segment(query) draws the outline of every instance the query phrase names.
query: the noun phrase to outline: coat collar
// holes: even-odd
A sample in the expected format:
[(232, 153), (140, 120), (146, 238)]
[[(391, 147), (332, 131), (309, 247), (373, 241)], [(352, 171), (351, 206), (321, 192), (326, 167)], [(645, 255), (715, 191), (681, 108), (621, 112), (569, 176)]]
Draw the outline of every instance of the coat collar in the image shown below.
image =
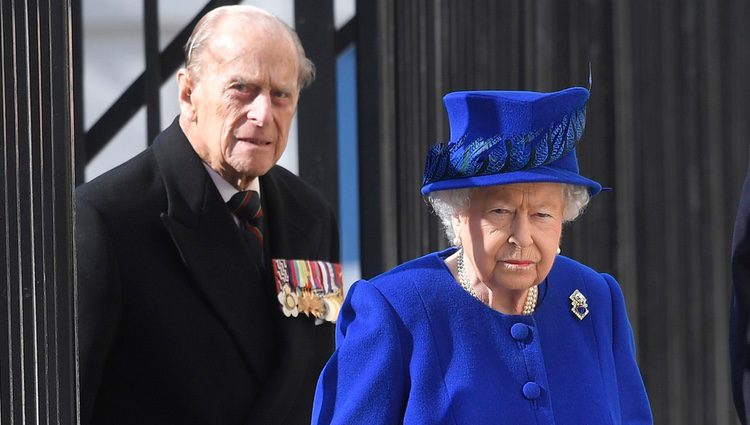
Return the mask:
[(163, 177), (167, 198), (167, 211), (162, 213), (162, 220), (199, 288), (230, 331), (257, 379), (263, 382), (276, 361), (266, 353), (275, 351), (276, 346), (273, 321), (275, 304), (263, 274), (255, 263), (247, 260), (255, 256), (244, 242), (232, 217), (203, 166), (202, 161), (195, 152), (176, 121), (157, 138), (153, 146), (153, 151)]
[(307, 212), (311, 206), (302, 203), (289, 189), (284, 186), (280, 175), (283, 171), (278, 167), (274, 167), (265, 175), (260, 177), (261, 199), (265, 215), (266, 226), (269, 230), (270, 251), (272, 258), (299, 259), (307, 259), (300, 256), (301, 253), (314, 254), (317, 242), (322, 236), (319, 223)]
[[(260, 398), (255, 404), (247, 424), (262, 423), (284, 423), (296, 404), (295, 399), (303, 397), (298, 395), (310, 390), (303, 385), (310, 370), (310, 358), (315, 350), (316, 332), (331, 332), (328, 323), (316, 327), (312, 318), (300, 317), (281, 317), (278, 326), (281, 349), (279, 360), (279, 366), (268, 379), (268, 383)], [(320, 254), (315, 251), (317, 242), (322, 236), (319, 223), (314, 220), (312, 215), (308, 214), (309, 206), (303, 205), (293, 192), (286, 187), (282, 175), (286, 171), (274, 166), (268, 173), (260, 178), (261, 200), (264, 211), (264, 219), (269, 236), (266, 240), (266, 252), (270, 252), (270, 257), (266, 261), (266, 268), (272, 270), (271, 258), (296, 259), (305, 259)], [(267, 284), (275, 289), (275, 283), (271, 281)]]

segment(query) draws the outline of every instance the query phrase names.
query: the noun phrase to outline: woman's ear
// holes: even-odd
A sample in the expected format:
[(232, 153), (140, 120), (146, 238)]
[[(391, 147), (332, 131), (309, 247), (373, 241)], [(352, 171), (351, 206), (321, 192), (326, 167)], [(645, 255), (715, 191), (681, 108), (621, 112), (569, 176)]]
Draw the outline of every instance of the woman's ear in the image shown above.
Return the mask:
[(463, 224), (462, 221), (462, 217), (458, 214), (454, 214), (451, 219), (454, 236), (454, 240), (452, 242), (454, 246), (461, 246), (461, 229)]

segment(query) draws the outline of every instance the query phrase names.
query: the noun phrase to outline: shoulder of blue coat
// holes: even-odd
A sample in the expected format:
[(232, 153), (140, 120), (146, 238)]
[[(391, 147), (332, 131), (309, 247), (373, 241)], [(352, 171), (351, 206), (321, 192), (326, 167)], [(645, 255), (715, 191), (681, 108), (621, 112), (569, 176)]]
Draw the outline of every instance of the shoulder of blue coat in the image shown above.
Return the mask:
[(589, 278), (594, 278), (595, 276), (599, 276), (599, 272), (590, 267), (564, 255), (558, 255), (555, 260), (552, 270), (552, 272), (573, 273), (577, 273)]
[[(565, 293), (571, 293), (577, 289), (583, 293), (590, 300), (593, 298), (611, 298), (612, 285), (617, 286), (615, 279), (610, 276), (599, 272), (573, 259), (560, 255), (558, 255), (548, 278), (550, 286), (553, 286)], [(608, 276), (609, 282), (604, 276)]]
[(438, 251), (406, 262), (369, 280), (357, 282), (361, 284), (370, 285), (376, 289), (399, 311), (401, 306), (406, 307), (414, 304), (415, 300), (420, 299), (420, 288), (430, 288), (430, 291), (441, 291), (440, 287), (446, 284), (447, 269)]

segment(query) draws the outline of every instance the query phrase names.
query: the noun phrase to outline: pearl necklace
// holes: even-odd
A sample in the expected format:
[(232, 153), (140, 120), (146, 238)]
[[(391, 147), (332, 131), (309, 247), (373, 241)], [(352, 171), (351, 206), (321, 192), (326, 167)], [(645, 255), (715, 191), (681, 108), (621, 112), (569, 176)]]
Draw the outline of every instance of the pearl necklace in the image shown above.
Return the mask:
[[(462, 248), (457, 260), (457, 266), (459, 281), (459, 283), (463, 289), (479, 301), (482, 301), (469, 283), (466, 274), (464, 262), (464, 252)], [(538, 298), (538, 286), (535, 285), (528, 290), (527, 296), (522, 313), (524, 315), (530, 315), (534, 313)]]

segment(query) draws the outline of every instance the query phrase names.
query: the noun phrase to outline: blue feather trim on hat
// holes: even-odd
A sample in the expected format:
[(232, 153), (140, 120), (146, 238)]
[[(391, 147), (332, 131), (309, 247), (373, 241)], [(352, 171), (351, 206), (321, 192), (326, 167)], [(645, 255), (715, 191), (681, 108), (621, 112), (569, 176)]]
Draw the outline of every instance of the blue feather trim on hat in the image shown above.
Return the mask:
[(435, 145), (428, 153), (423, 180), (423, 195), (435, 190), (534, 181), (548, 181), (586, 185), (593, 196), (601, 190), (600, 184), (579, 175), (575, 149), (584, 132), (586, 117), (585, 105), (588, 98), (588, 90), (581, 88), (572, 88), (553, 93), (486, 91), (482, 92), (458, 92), (447, 95), (444, 99), (451, 126), (451, 141)]

